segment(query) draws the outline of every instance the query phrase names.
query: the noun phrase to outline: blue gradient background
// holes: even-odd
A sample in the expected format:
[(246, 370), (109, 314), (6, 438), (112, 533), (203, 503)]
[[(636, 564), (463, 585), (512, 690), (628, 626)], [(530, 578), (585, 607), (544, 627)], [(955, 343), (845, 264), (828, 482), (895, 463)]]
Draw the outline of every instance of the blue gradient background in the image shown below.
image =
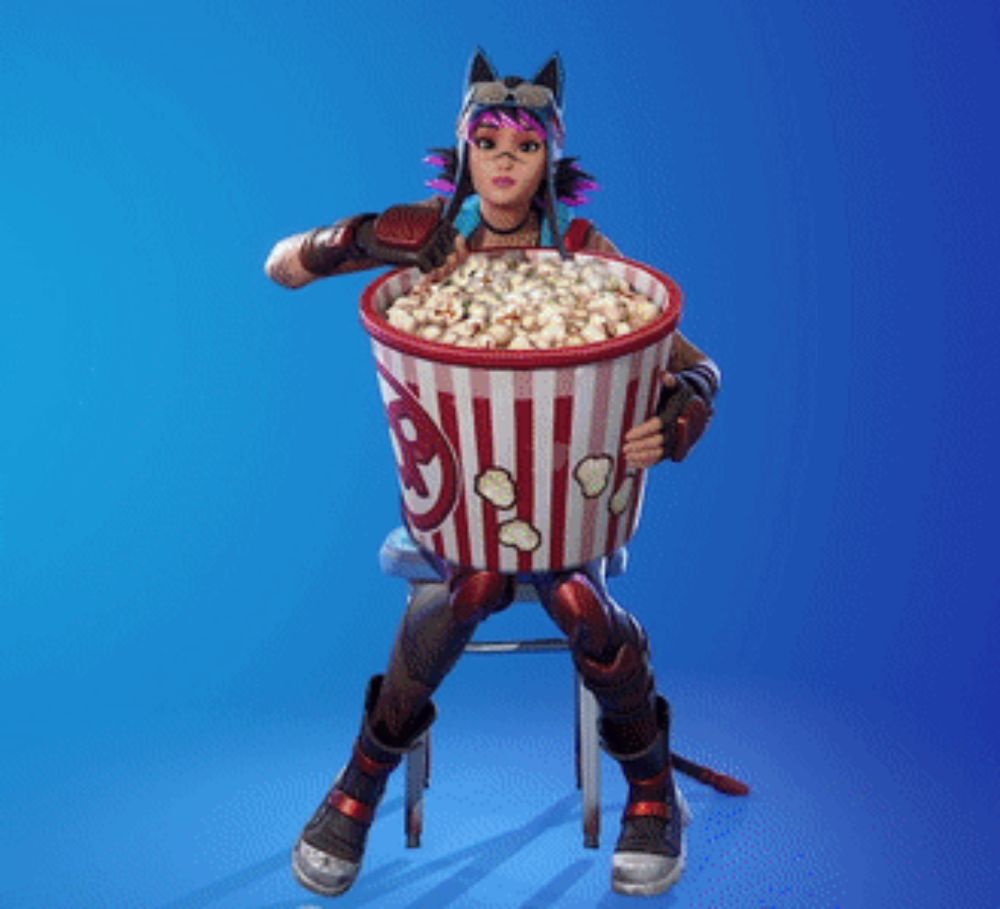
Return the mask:
[[(402, 601), (401, 583), (378, 574), (376, 550), (398, 512), (394, 469), (356, 298), (369, 276), (346, 277), (291, 294), (267, 282), (260, 267), (272, 243), (291, 232), (424, 194), (424, 149), (449, 141), (470, 50), (482, 43), (503, 71), (529, 75), (556, 48), (567, 64), (568, 147), (603, 184), (586, 212), (629, 254), (670, 271), (687, 291), (686, 333), (721, 362), (725, 383), (713, 429), (688, 463), (655, 469), (629, 575), (614, 590), (650, 630), (660, 683), (674, 701), (681, 749), (750, 778), (756, 794), (740, 804), (693, 788), (692, 866), (665, 906), (1000, 906), (998, 743), (998, 330), (1000, 13), (994, 3), (832, 5), (793, 3), (431, 5), (395, 3), (153, 5), (6, 5), (0, 25), (0, 246), (4, 276), (0, 317), (0, 704), (4, 721), (0, 906), (316, 906), (286, 873), (287, 848), (347, 751), (366, 677), (383, 666)], [(439, 764), (422, 852), (402, 850), (396, 790), (374, 832), (369, 874), (340, 905), (487, 906), (628, 905), (607, 893), (606, 867), (623, 790), (606, 766), (607, 831), (599, 855), (579, 849), (575, 801), (561, 756), (568, 729), (568, 668), (553, 657), (527, 665), (465, 661), (440, 692)], [(504, 629), (548, 630), (530, 607), (495, 620)]]

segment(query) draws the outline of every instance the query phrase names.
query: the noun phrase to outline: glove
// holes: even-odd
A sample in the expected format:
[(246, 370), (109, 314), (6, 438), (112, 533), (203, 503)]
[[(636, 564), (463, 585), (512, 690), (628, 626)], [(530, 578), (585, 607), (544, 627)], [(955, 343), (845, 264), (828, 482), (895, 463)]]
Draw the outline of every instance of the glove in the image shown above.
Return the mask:
[(665, 457), (676, 462), (682, 461), (704, 432), (714, 412), (712, 404), (717, 388), (718, 379), (714, 370), (707, 364), (700, 363), (674, 374), (675, 382), (672, 387), (666, 387), (662, 390), (656, 413), (662, 427)]

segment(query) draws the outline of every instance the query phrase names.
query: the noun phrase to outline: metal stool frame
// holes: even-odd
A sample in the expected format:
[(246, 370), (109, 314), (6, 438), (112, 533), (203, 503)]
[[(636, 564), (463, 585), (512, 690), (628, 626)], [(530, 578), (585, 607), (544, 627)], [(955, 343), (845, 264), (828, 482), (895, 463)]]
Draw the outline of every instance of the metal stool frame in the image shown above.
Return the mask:
[[(601, 770), (597, 728), (599, 710), (596, 700), (583, 684), (574, 668), (574, 700), (575, 708), (574, 743), (576, 786), (582, 791), (583, 811), (583, 841), (586, 848), (598, 848), (600, 832)], [(380, 566), (385, 574), (405, 579), (410, 586), (408, 603), (428, 585), (440, 586), (442, 581), (433, 568), (424, 558), (406, 528), (400, 527), (388, 533), (380, 552)], [(408, 848), (419, 848), (423, 825), (423, 792), (430, 784), (430, 730), (413, 744), (406, 758), (404, 829)], [(465, 648), (465, 653), (498, 654), (568, 651), (568, 644), (564, 638), (540, 638), (536, 639), (496, 641), (471, 641)], [(607, 560), (606, 577), (623, 574), (627, 566), (627, 551), (622, 547)], [(537, 601), (537, 595), (531, 583), (518, 581), (514, 601)]]

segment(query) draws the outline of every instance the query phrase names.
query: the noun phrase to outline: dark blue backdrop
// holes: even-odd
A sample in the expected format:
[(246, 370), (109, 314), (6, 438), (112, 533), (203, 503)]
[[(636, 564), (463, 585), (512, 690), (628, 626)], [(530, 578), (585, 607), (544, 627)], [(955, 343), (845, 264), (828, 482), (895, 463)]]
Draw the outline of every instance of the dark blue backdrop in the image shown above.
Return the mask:
[[(504, 71), (529, 75), (557, 48), (566, 63), (568, 147), (603, 185), (586, 211), (627, 253), (673, 273), (688, 294), (685, 332), (722, 364), (725, 385), (714, 427), (688, 463), (655, 469), (630, 573), (615, 589), (650, 629), (660, 677), (697, 703), (699, 690), (762, 694), (730, 718), (730, 758), (779, 762), (789, 737), (775, 715), (801, 710), (799, 729), (817, 723), (823, 763), (839, 764), (837, 735), (816, 717), (852, 717), (883, 733), (890, 788), (871, 809), (886, 827), (863, 873), (854, 858), (824, 891), (831, 905), (907, 904), (996, 906), (998, 634), (997, 506), (998, 272), (1000, 16), (994, 3), (756, 4), (512, 3), (499, 5), (345, 4), (100, 5), (15, 4), (0, 21), (0, 239), (4, 276), (0, 325), (0, 699), (12, 743), (1, 788), (17, 819), (0, 841), (22, 870), (0, 886), (4, 906), (57, 900), (64, 883), (79, 888), (100, 862), (38, 874), (39, 851), (60, 852), (61, 839), (113, 837), (142, 826), (142, 799), (92, 830), (65, 780), (93, 779), (116, 755), (136, 780), (198, 751), (203, 731), (237, 718), (250, 729), (329, 717), (349, 734), (365, 677), (382, 667), (401, 601), (398, 583), (379, 576), (375, 551), (398, 512), (395, 478), (366, 338), (356, 319), (356, 299), (368, 276), (345, 277), (290, 294), (265, 280), (261, 262), (276, 239), (347, 214), (424, 196), (424, 149), (450, 141), (467, 57), (481, 43)], [(65, 905), (142, 904), (175, 896), (237, 868), (176, 835), (177, 879), (65, 898)], [(906, 766), (919, 769), (905, 795), (893, 795), (891, 780)], [(800, 905), (794, 888), (744, 904)], [(312, 789), (285, 800), (304, 821)], [(846, 821), (839, 840), (862, 836)]]

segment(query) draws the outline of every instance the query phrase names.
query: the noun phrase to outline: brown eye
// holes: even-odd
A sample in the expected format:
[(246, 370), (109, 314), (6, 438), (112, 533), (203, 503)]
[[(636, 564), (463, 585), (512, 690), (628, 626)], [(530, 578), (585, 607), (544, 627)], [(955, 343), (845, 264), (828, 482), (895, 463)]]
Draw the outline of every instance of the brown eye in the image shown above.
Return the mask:
[(538, 141), (532, 140), (521, 143), (520, 150), (525, 153), (532, 153), (537, 151), (541, 148), (541, 144)]
[(495, 146), (493, 140), (485, 137), (480, 137), (473, 140), (477, 149), (484, 150), (492, 150)]

